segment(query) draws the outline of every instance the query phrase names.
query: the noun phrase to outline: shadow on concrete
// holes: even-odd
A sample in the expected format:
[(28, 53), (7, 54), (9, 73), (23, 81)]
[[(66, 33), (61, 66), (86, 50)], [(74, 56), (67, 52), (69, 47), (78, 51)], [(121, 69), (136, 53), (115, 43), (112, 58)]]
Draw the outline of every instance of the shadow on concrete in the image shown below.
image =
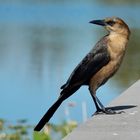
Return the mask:
[[(137, 105), (120, 105), (122, 106), (118, 106), (106, 107), (107, 110), (111, 110), (116, 112), (115, 113), (111, 113), (110, 115), (117, 114), (125, 113), (125, 111), (123, 110), (125, 110), (137, 107)], [(91, 116), (102, 114), (108, 114), (106, 113), (105, 113), (101, 111), (102, 112), (96, 112)]]
[(129, 109), (136, 107), (138, 106), (136, 105), (121, 105), (123, 106), (117, 106), (107, 107), (105, 108), (109, 109), (116, 111), (119, 111)]

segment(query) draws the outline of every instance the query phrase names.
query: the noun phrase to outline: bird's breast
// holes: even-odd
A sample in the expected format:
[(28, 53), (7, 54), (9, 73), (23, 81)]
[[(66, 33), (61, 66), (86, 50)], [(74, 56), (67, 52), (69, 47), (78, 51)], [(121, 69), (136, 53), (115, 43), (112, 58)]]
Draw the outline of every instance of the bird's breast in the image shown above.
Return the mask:
[(92, 77), (90, 81), (90, 85), (96, 92), (97, 88), (98, 88), (103, 84), (111, 77), (115, 74), (119, 67), (121, 63), (121, 61), (117, 61), (111, 60), (108, 64), (104, 66), (94, 75)]
[(107, 49), (110, 56), (110, 60), (108, 64), (104, 66), (94, 75), (92, 77), (90, 81), (90, 86), (91, 86), (93, 90), (97, 90), (97, 88), (101, 86), (103, 84), (111, 77), (116, 73), (119, 68), (121, 63), (123, 59), (124, 53), (125, 55), (126, 45), (126, 41), (125, 43), (119, 42), (118, 43), (114, 43), (110, 44), (112, 43), (109, 44), (108, 42)]

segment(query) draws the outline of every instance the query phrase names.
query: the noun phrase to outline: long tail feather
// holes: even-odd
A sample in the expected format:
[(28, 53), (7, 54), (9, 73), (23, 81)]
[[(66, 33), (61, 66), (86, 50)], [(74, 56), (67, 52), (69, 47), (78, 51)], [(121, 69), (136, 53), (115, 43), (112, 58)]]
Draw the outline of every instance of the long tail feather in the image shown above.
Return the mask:
[(63, 101), (73, 94), (74, 92), (80, 88), (80, 86), (75, 86), (77, 87), (69, 87), (71, 88), (68, 87), (62, 90), (60, 94), (60, 97), (58, 99), (49, 109), (39, 122), (34, 129), (34, 131), (40, 131), (44, 126), (50, 119), (59, 107)]
[(61, 104), (63, 101), (61, 97), (61, 95), (59, 99), (58, 97), (58, 99), (49, 109), (39, 122), (34, 129), (34, 131), (40, 131), (44, 126), (50, 119), (58, 108)]

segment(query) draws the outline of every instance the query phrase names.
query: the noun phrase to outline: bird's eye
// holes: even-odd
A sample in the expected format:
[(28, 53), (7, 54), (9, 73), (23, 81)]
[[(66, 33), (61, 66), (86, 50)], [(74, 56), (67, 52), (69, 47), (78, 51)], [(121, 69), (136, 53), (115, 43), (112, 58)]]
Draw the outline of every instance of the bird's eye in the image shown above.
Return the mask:
[(107, 24), (111, 26), (112, 26), (116, 23), (113, 21), (107, 21)]

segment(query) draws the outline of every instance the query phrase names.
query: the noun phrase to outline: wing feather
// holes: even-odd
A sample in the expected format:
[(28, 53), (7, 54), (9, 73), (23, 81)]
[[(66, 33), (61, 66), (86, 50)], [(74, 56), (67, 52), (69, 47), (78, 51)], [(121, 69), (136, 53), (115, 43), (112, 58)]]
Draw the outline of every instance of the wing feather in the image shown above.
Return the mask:
[(107, 50), (106, 41), (104, 37), (101, 41), (96, 44), (96, 45), (84, 58), (77, 66), (72, 73), (66, 83), (67, 84), (65, 84), (60, 88), (63, 89), (69, 86), (76, 86), (83, 85), (87, 84), (92, 76), (104, 66), (109, 62), (110, 58), (109, 54)]

